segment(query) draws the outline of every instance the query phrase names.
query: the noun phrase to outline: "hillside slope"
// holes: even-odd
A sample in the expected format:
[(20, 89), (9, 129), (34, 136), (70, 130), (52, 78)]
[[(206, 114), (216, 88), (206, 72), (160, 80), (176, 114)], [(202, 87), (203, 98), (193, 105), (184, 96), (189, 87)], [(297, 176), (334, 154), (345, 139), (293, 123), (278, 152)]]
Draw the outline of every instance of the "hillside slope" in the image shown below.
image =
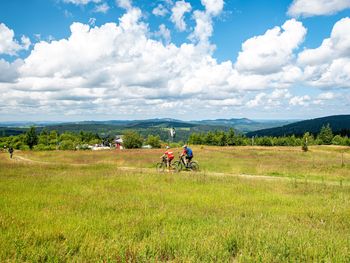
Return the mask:
[(318, 134), (324, 124), (325, 125), (330, 124), (332, 129), (335, 134), (350, 135), (350, 115), (333, 115), (335, 116), (330, 116), (301, 121), (279, 127), (259, 130), (247, 133), (247, 137), (258, 136), (282, 136), (286, 135), (287, 136), (291, 135), (302, 136), (305, 132), (309, 132), (313, 134)]

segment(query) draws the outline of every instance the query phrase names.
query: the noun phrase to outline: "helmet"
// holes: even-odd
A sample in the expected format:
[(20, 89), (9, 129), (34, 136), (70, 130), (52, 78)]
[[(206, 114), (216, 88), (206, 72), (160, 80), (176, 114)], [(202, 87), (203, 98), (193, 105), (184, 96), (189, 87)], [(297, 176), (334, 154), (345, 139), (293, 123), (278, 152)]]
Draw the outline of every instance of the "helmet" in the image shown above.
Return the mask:
[(183, 147), (183, 148), (187, 148), (187, 147), (186, 143)]

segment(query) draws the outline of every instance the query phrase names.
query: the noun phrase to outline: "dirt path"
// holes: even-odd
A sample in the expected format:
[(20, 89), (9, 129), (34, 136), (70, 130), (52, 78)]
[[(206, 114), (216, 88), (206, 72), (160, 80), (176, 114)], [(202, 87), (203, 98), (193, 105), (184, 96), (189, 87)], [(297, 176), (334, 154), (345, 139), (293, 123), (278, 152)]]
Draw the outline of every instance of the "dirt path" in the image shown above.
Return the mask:
[(41, 161), (29, 159), (18, 155), (16, 155), (10, 160), (19, 161), (23, 161), (29, 163), (43, 164), (48, 165), (61, 165), (78, 166), (87, 166), (90, 164), (73, 164), (69, 163), (51, 162)]
[[(261, 180), (278, 181), (301, 182), (310, 183), (339, 186), (339, 185), (346, 186), (350, 185), (350, 182), (345, 182), (325, 180), (303, 179), (299, 178), (299, 179), (288, 177), (271, 176), (265, 175), (240, 174), (225, 173), (219, 172), (213, 172), (202, 171), (198, 172), (195, 172), (201, 175), (207, 176), (218, 177), (236, 177), (254, 180)], [(11, 160), (16, 161), (21, 161), (29, 163), (43, 164), (48, 165), (54, 165), (61, 164), (59, 165), (78, 166), (87, 166), (90, 164), (80, 164), (58, 163), (39, 161), (30, 159), (17, 155)], [(148, 168), (132, 167), (116, 166), (116, 170), (128, 171), (137, 172), (155, 172), (155, 168)], [(175, 172), (170, 172), (173, 173)]]

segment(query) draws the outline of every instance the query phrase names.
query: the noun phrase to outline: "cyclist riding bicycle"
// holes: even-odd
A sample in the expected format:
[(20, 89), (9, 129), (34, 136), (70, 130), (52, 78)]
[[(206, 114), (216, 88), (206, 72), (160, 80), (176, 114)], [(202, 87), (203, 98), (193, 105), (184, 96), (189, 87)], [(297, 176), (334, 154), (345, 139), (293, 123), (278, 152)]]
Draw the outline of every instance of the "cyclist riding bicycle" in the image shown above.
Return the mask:
[(183, 146), (184, 149), (181, 155), (182, 158), (185, 157), (184, 160), (186, 167), (188, 167), (188, 165), (191, 161), (193, 157), (193, 152), (191, 148), (190, 148), (186, 145)]
[(169, 146), (166, 146), (166, 152), (159, 158), (163, 159), (161, 158), (166, 158), (167, 164), (167, 169), (169, 170), (171, 163), (171, 162), (174, 158), (174, 156), (173, 151), (171, 151)]

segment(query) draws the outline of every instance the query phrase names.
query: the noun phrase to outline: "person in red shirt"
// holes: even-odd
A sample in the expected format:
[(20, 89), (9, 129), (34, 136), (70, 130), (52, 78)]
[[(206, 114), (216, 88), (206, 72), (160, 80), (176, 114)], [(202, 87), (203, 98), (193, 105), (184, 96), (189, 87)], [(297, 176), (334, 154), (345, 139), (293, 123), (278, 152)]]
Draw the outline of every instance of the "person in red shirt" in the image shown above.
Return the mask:
[(169, 146), (166, 146), (166, 152), (159, 158), (163, 158), (165, 157), (167, 161), (167, 166), (168, 170), (169, 170), (171, 163), (171, 162), (174, 158), (174, 154), (172, 150), (171, 151)]

